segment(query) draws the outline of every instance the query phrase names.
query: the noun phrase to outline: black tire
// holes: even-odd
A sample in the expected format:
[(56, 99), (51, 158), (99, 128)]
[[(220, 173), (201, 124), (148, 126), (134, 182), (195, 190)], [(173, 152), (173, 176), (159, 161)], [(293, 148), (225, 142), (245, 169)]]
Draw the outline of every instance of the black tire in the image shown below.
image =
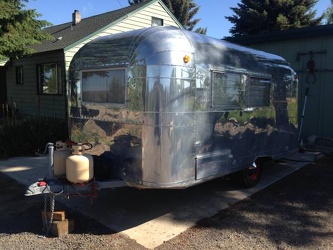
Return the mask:
[(259, 159), (258, 159), (255, 161), (256, 167), (251, 166), (239, 172), (240, 181), (243, 187), (244, 186), (246, 188), (250, 188), (256, 186), (259, 182), (261, 177), (263, 161)]

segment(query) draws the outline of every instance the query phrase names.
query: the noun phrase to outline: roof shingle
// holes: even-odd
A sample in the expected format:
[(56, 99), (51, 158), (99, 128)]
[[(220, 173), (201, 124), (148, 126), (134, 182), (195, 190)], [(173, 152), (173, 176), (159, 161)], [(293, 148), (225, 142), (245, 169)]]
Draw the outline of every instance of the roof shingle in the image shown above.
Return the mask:
[(87, 18), (82, 18), (78, 24), (74, 25), (70, 22), (45, 28), (45, 31), (50, 34), (56, 39), (52, 40), (44, 41), (42, 43), (31, 46), (38, 53), (56, 50), (63, 49), (70, 45), (75, 43), (81, 40), (93, 33), (102, 29), (108, 25), (139, 9), (143, 6), (151, 2), (157, 0), (149, 0), (147, 1), (136, 4), (120, 9), (89, 17)]

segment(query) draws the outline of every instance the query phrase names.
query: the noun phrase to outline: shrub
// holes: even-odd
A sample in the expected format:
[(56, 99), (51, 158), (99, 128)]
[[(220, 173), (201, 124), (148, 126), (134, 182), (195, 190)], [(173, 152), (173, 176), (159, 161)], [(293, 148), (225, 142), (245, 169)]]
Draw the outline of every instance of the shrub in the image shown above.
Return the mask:
[(0, 156), (5, 158), (19, 156), (31, 156), (37, 153), (43, 153), (45, 147), (48, 142), (54, 142), (58, 140), (64, 140), (68, 139), (68, 128), (66, 120), (56, 117), (28, 116), (30, 117), (18, 118), (12, 118), (4, 120), (0, 125)]

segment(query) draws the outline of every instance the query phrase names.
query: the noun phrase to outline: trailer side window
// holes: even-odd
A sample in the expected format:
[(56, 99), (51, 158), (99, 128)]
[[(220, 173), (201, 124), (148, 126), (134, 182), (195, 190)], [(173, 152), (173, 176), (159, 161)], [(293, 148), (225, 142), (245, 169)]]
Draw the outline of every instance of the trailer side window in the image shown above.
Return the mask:
[(269, 106), (270, 104), (270, 91), (271, 81), (270, 79), (256, 78), (250, 77), (248, 82), (246, 86), (246, 103), (245, 103), (247, 107), (262, 107)]
[(298, 82), (296, 77), (295, 77), (296, 79), (291, 79), (288, 81), (286, 83), (287, 97), (290, 98), (296, 98), (298, 89), (297, 90), (298, 86)]
[(82, 101), (85, 102), (107, 103), (120, 104), (125, 104), (125, 74), (124, 69), (116, 69), (114, 70), (86, 71), (82, 72)]
[(241, 95), (241, 74), (226, 72), (227, 73), (216, 72), (212, 72), (212, 107), (223, 106), (221, 107), (234, 109), (240, 107)]

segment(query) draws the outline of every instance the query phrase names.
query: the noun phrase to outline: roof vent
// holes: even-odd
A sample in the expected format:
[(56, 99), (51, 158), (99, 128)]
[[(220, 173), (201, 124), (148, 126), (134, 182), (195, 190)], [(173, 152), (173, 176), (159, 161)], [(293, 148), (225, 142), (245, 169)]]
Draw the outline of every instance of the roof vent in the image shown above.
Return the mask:
[(78, 24), (81, 20), (81, 15), (78, 10), (74, 10), (73, 14), (72, 15), (72, 25), (74, 25)]

